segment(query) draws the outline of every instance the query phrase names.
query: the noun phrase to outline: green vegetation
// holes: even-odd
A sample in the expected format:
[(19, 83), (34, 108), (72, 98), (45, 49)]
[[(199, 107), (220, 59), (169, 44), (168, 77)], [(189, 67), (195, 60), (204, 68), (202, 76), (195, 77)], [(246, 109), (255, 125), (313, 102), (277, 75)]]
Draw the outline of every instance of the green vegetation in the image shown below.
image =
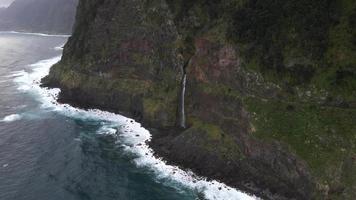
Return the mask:
[(230, 39), (241, 46), (241, 53), (245, 59), (245, 63), (248, 68), (261, 72), (267, 80), (283, 85), (295, 86), (300, 85), (306, 86), (312, 84), (321, 89), (328, 89), (336, 95), (341, 95), (346, 98), (355, 100), (356, 78), (356, 45), (355, 40), (356, 36), (355, 25), (356, 2), (351, 0), (335, 1), (337, 0), (317, 0), (313, 1), (305, 0), (251, 0), (246, 2), (234, 11), (234, 19), (228, 35)]
[[(286, 0), (288, 1), (268, 0), (258, 0), (254, 1), (249, 1), (241, 8), (235, 12), (233, 25), (230, 36), (235, 42), (245, 44), (245, 49), (243, 52), (248, 59), (252, 59), (256, 56), (260, 61), (260, 70), (264, 73), (271, 75), (275, 75), (287, 74), (294, 77), (296, 83), (302, 83), (311, 79), (314, 73), (317, 62), (323, 55), (327, 48), (328, 31), (333, 22), (332, 16), (328, 13), (335, 13), (333, 2), (328, 0), (305, 1)], [(305, 80), (298, 80), (299, 76), (303, 76)], [(294, 63), (287, 63), (294, 60), (290, 60), (295, 58)], [(295, 67), (289, 68), (288, 64)]]
[(103, 76), (95, 75), (89, 75), (82, 73), (75, 71), (77, 70), (66, 69), (65, 66), (67, 65), (57, 64), (52, 67), (50, 76), (44, 79), (45, 83), (48, 79), (59, 80), (60, 84), (68, 89), (72, 89), (81, 88), (88, 91), (95, 89), (98, 89), (103, 91), (110, 92), (116, 91), (119, 92), (128, 91), (135, 94), (143, 94), (149, 91), (152, 83), (150, 81), (144, 80), (124, 78), (118, 79), (110, 79)]
[[(72, 41), (68, 43), (63, 62), (52, 69), (50, 76), (60, 85), (76, 92), (77, 88), (85, 94), (93, 94), (98, 105), (103, 105), (106, 99), (110, 103), (123, 105), (116, 110), (133, 111), (150, 127), (168, 128), (175, 125), (181, 77), (180, 66), (187, 64), (188, 81), (186, 95), (186, 111), (189, 128), (176, 136), (191, 145), (203, 150), (203, 154), (219, 155), (223, 160), (231, 161), (243, 159), (239, 138), (240, 132), (245, 132), (247, 137), (255, 137), (266, 142), (279, 142), (285, 147), (307, 163), (321, 191), (331, 191), (328, 197), (342, 198), (334, 192), (344, 195), (356, 193), (356, 111), (355, 107), (356, 93), (356, 1), (351, 0), (179, 0), (167, 0), (170, 12), (161, 1), (145, 1), (144, 5), (135, 1), (127, 7), (138, 12), (127, 13), (115, 0), (111, 6), (121, 8), (107, 15), (102, 19), (91, 12), (98, 3), (83, 3), (86, 8), (81, 15)], [(227, 47), (234, 47), (229, 53), (237, 53), (238, 66), (228, 66), (226, 77), (215, 79), (214, 70), (218, 71), (225, 54), (222, 50)], [(195, 47), (196, 42), (202, 43), (202, 51), (197, 53)], [(277, 175), (279, 170), (277, 166), (268, 166), (275, 170)], [(91, 27), (90, 21), (98, 22), (97, 26)], [(269, 165), (268, 161), (261, 159), (261, 164)], [(254, 132), (249, 135), (246, 133), (251, 127)], [(119, 97), (123, 97), (123, 102), (116, 102)], [(108, 15), (112, 21), (106, 23)], [(291, 170), (291, 176), (298, 172)], [(283, 165), (284, 160), (276, 160)], [(346, 192), (334, 188), (343, 188)]]
[(199, 145), (208, 152), (214, 152), (218, 155), (225, 159), (233, 161), (240, 160), (244, 158), (242, 153), (234, 138), (227, 134), (217, 125), (204, 122), (196, 118), (190, 118), (188, 123), (192, 126), (183, 133), (185, 135), (195, 135), (201, 138), (199, 141), (204, 141), (197, 144)]
[(212, 95), (218, 97), (227, 97), (235, 99), (240, 99), (242, 96), (239, 92), (223, 84), (215, 83), (199, 83), (198, 85), (197, 83), (198, 90), (210, 95)]
[[(268, 140), (274, 139), (288, 145), (290, 149), (307, 162), (313, 173), (322, 181), (326, 181), (330, 184), (348, 184), (341, 181), (343, 171), (341, 170), (344, 161), (356, 155), (356, 109), (345, 109), (330, 107), (323, 107), (318, 105), (298, 103), (292, 103), (270, 100), (263, 101), (255, 98), (244, 99), (248, 109), (251, 113), (255, 130), (254, 135), (257, 137)], [(354, 182), (349, 184), (355, 184)]]
[(183, 0), (174, 1), (168, 0), (168, 4), (173, 13), (175, 23), (182, 37), (177, 42), (176, 46), (182, 53), (184, 59), (188, 59), (194, 53), (194, 38), (201, 36), (222, 44), (232, 42), (238, 47), (240, 55), (243, 59), (243, 64), (246, 68), (261, 73), (266, 80), (276, 83), (284, 88), (296, 86), (307, 90), (311, 87), (315, 87), (320, 90), (327, 90), (331, 96), (339, 96), (348, 101), (355, 101), (356, 95), (356, 2), (351, 0), (317, 0), (313, 1), (305, 0), (236, 0), (232, 1), (222, 0), (209, 1), (205, 0), (197, 0), (193, 1)]
[(152, 122), (159, 124), (163, 127), (171, 127), (175, 125), (176, 113), (176, 100), (172, 98), (162, 98), (156, 97), (150, 96), (152, 97), (147, 97), (143, 99), (143, 104), (145, 119)]

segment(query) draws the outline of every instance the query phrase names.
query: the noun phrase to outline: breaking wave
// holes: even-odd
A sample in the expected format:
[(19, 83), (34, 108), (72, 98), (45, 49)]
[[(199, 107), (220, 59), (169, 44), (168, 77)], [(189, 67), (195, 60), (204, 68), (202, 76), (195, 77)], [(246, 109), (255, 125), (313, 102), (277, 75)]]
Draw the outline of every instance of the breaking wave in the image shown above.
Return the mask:
[(30, 35), (36, 36), (49, 37), (68, 37), (71, 35), (59, 34), (52, 34), (38, 33), (26, 32), (10, 31), (0, 31), (0, 35), (2, 33), (9, 34), (7, 33), (15, 34)]
[(62, 44), (58, 46), (54, 47), (54, 50), (58, 51), (62, 51), (64, 47), (65, 43), (63, 44)]
[(0, 121), (2, 122), (11, 122), (19, 120), (22, 118), (21, 115), (17, 114), (13, 114), (9, 115), (5, 117)]
[[(151, 139), (151, 135), (149, 131), (144, 128), (140, 124), (129, 118), (116, 114), (96, 109), (86, 110), (75, 108), (67, 104), (61, 104), (57, 103), (57, 99), (60, 89), (52, 89), (40, 87), (40, 80), (48, 74), (51, 66), (58, 62), (62, 58), (59, 56), (54, 58), (43, 60), (31, 65), (33, 71), (29, 73), (24, 71), (17, 73), (14, 80), (19, 84), (19, 90), (24, 90), (35, 95), (37, 99), (41, 102), (43, 108), (58, 112), (67, 116), (78, 119), (103, 121), (102, 126), (97, 132), (97, 134), (105, 134), (112, 135), (117, 138), (119, 144), (123, 147), (125, 151), (136, 155), (134, 161), (138, 167), (146, 167), (155, 173), (157, 179), (162, 181), (167, 180), (177, 183), (194, 190), (203, 195), (205, 199), (214, 200), (250, 200), (258, 198), (251, 196), (217, 181), (209, 181), (205, 178), (199, 177), (192, 172), (183, 170), (176, 166), (169, 165), (163, 160), (154, 156), (154, 152), (147, 144)], [(12, 116), (16, 119), (19, 116)]]

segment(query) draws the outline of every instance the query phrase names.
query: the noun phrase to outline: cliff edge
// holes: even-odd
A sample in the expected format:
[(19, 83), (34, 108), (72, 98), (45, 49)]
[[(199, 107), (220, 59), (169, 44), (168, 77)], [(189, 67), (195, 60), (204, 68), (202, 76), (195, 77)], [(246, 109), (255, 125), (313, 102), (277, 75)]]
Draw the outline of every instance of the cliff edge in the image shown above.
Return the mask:
[(350, 0), (283, 1), (255, 0), (244, 1), (170, 0), (80, 0), (78, 8), (74, 32), (64, 49), (62, 60), (51, 69), (50, 75), (42, 81), (45, 86), (61, 88), (60, 101), (86, 108), (98, 108), (126, 115), (143, 123), (153, 134), (151, 145), (157, 154), (171, 162), (193, 170), (197, 174), (220, 180), (230, 185), (267, 199), (353, 199), (356, 189), (356, 42), (356, 3)]

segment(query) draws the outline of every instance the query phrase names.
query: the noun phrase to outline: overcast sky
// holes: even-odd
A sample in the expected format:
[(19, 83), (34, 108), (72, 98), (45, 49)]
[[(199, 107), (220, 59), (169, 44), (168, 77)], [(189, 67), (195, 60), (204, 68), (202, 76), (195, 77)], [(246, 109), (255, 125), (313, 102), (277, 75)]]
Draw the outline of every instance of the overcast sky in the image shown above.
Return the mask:
[(15, 1), (13, 0), (0, 0), (0, 7), (6, 7), (11, 4), (11, 2)]

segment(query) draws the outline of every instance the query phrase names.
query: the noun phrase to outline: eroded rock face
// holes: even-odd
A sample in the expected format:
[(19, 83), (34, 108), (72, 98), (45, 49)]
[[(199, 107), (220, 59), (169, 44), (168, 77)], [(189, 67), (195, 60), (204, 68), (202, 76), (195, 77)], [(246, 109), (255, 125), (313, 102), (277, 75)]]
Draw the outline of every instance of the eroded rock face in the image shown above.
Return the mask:
[[(71, 91), (79, 90), (91, 99), (83, 105), (91, 107), (99, 107), (118, 112), (122, 112), (132, 117), (143, 119), (152, 126), (174, 126), (175, 122), (180, 72), (179, 67), (180, 63), (175, 49), (173, 45), (178, 36), (177, 32), (174, 26), (167, 6), (164, 1), (157, 1), (152, 5), (138, 1), (116, 1), (80, 1), (76, 28), (65, 49), (62, 61), (53, 70), (48, 80), (50, 84), (59, 85), (63, 88), (62, 101), (69, 101), (75, 97), (79, 103), (81, 98), (76, 98), (76, 93)], [(67, 74), (69, 79), (63, 79)], [(86, 86), (82, 88), (84, 81)]]
[[(356, 183), (351, 172), (355, 170), (354, 156), (355, 110), (325, 106), (324, 92), (318, 93), (312, 84), (303, 88), (286, 84), (266, 81), (265, 75), (251, 69), (246, 54), (248, 47), (232, 41), (227, 37), (231, 32), (230, 21), (233, 17), (234, 9), (240, 9), (241, 5), (233, 1), (185, 1), (155, 0), (151, 1), (125, 0), (82, 0), (79, 4), (75, 28), (73, 35), (65, 46), (62, 60), (51, 69), (50, 75), (43, 80), (45, 85), (62, 89), (60, 100), (82, 107), (89, 108), (94, 107), (124, 114), (142, 122), (147, 128), (151, 128), (154, 136), (151, 144), (158, 155), (162, 156), (171, 162), (193, 170), (198, 174), (221, 180), (230, 185), (258, 195), (266, 199), (322, 199), (336, 197), (352, 199)], [(178, 128), (182, 74), (186, 73), (185, 103), (186, 129)], [(314, 91), (310, 98), (303, 97), (308, 91)]]
[[(156, 139), (152, 143), (158, 143), (158, 147), (165, 148), (157, 152), (168, 152), (165, 156), (177, 161), (184, 166), (191, 168), (207, 176), (222, 180), (229, 184), (260, 195), (266, 198), (277, 199), (291, 198), (304, 199), (310, 199), (312, 195), (313, 183), (306, 164), (284, 148), (277, 142), (263, 142), (253, 137), (249, 111), (247, 111), (243, 101), (250, 93), (246, 87), (248, 81), (244, 76), (246, 72), (240, 67), (240, 59), (234, 47), (228, 44), (220, 44), (204, 38), (197, 38), (195, 44), (196, 53), (194, 54), (188, 67), (187, 108), (189, 119), (189, 128), (173, 139), (169, 137)], [(188, 156), (188, 160), (183, 158)]]

